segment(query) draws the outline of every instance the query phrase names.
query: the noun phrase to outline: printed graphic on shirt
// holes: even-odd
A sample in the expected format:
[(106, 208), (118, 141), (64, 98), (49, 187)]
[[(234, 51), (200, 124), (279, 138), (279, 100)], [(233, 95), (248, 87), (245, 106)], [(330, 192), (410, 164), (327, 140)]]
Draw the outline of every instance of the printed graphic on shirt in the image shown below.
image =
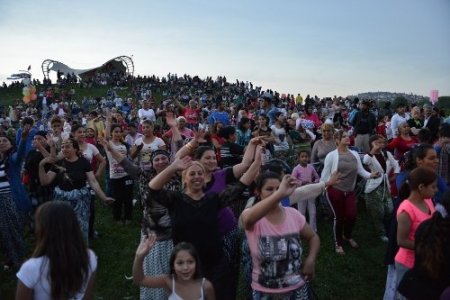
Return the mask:
[(298, 233), (284, 236), (261, 236), (258, 243), (258, 246), (260, 254), (260, 268), (261, 274), (259, 275), (258, 282), (261, 286), (274, 289), (279, 288), (284, 288), (295, 285), (302, 281), (300, 272), (301, 270), (301, 261), (302, 249)]

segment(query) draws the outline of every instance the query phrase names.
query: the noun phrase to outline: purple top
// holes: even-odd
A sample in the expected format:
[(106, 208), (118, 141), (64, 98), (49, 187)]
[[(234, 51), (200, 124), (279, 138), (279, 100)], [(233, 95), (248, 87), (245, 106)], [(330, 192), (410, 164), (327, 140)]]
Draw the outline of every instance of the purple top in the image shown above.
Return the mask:
[[(208, 185), (205, 191), (205, 194), (208, 195), (212, 193), (216, 193), (218, 194), (224, 190), (225, 190), (227, 183), (233, 179), (235, 180), (232, 168), (227, 168), (215, 171), (212, 175), (212, 180), (211, 185)], [(230, 232), (236, 227), (237, 223), (236, 218), (232, 211), (228, 206), (219, 210), (218, 215), (218, 229), (221, 236), (223, 236)]]

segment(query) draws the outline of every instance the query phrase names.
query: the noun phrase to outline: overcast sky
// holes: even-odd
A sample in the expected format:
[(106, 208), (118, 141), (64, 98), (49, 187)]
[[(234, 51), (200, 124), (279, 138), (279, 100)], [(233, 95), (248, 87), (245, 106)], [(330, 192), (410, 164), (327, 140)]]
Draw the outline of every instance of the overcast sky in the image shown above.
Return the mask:
[(74, 1), (0, 0), (0, 83), (13, 73), (31, 64), (34, 78), (42, 78), (41, 64), (44, 59), (58, 60), (75, 69), (95, 67), (118, 55), (133, 55), (136, 75), (164, 75), (170, 73), (197, 75), (201, 77), (224, 75), (230, 80), (251, 81), (256, 85), (286, 93), (316, 94), (320, 96), (347, 95), (372, 91), (409, 92), (428, 96), (431, 89), (438, 89), (441, 95), (450, 95), (450, 0), (361, 0), (343, 1), (329, 0), (317, 1), (259, 0), (213, 1), (209, 0), (153, 1), (78, 0)]

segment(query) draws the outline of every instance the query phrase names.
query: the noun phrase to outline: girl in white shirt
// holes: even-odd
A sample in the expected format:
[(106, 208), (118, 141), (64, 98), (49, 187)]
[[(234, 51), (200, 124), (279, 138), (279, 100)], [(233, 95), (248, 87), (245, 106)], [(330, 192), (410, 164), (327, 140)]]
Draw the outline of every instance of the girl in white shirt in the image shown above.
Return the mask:
[(95, 273), (97, 265), (97, 259), (93, 251), (87, 248), (74, 211), (69, 204), (59, 201), (51, 201), (40, 206), (36, 214), (36, 244), (32, 257), (24, 263), (17, 274), (18, 282), (16, 294), (16, 299), (35, 299), (39, 300), (62, 299), (91, 299)]

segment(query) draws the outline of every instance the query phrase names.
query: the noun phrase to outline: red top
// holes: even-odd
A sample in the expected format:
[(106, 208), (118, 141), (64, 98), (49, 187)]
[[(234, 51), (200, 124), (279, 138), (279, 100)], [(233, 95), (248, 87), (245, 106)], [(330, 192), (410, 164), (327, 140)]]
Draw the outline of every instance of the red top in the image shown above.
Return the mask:
[(415, 137), (411, 137), (411, 140), (406, 140), (399, 136), (395, 138), (387, 145), (387, 149), (393, 151), (391, 150), (395, 150), (395, 158), (398, 160), (403, 157), (403, 155), (411, 149), (414, 145), (418, 143), (418, 141)]

